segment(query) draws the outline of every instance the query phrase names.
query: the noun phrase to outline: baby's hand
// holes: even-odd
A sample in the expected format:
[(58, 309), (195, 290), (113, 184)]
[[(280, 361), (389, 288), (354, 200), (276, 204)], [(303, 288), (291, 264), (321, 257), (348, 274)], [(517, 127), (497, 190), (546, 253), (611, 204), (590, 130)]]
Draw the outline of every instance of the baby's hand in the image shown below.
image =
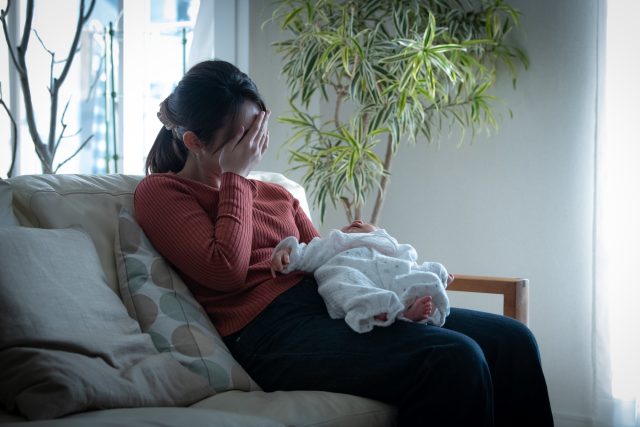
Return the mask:
[(272, 277), (276, 278), (276, 272), (281, 272), (289, 265), (290, 261), (291, 247), (286, 247), (288, 248), (281, 249), (274, 253), (272, 257), (271, 264), (271, 273)]
[(455, 279), (454, 275), (452, 274), (448, 274), (447, 285), (451, 284)]

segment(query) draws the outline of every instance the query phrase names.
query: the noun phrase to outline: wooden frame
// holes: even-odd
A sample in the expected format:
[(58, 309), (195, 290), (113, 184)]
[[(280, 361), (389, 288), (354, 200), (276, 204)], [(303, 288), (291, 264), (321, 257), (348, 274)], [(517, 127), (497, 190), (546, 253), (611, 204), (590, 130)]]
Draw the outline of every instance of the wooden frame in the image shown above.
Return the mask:
[(529, 321), (528, 308), (528, 300), (529, 288), (527, 279), (517, 278), (486, 277), (480, 276), (455, 275), (455, 280), (447, 288), (447, 290), (456, 291), (498, 294), (503, 295), (503, 315), (519, 320), (527, 326)]

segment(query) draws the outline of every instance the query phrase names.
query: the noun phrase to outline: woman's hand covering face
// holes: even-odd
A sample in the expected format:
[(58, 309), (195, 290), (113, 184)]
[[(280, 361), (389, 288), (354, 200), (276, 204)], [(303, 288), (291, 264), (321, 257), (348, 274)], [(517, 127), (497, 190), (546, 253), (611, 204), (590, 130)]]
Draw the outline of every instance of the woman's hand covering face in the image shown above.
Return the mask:
[(222, 147), (219, 161), (222, 172), (232, 172), (242, 176), (246, 177), (249, 173), (260, 161), (264, 153), (268, 147), (269, 138), (268, 127), (268, 119), (271, 113), (267, 111), (258, 111), (257, 105), (250, 103), (246, 103), (244, 108), (249, 108), (256, 110), (257, 114), (254, 113), (252, 122), (247, 131), (243, 124), (239, 131)]

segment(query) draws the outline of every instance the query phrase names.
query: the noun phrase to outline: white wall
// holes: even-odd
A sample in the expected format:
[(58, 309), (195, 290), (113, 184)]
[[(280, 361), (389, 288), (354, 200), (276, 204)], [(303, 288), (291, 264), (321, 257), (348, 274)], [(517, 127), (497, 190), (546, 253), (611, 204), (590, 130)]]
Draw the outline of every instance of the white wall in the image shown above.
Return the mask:
[[(525, 34), (516, 38), (529, 54), (532, 68), (520, 74), (517, 91), (513, 91), (507, 74), (496, 92), (514, 112), (513, 120), (505, 113), (498, 135), (479, 138), (474, 144), (456, 148), (456, 141), (441, 140), (440, 146), (423, 144), (402, 148), (394, 162), (390, 187), (381, 223), (401, 241), (413, 243), (422, 259), (442, 261), (453, 273), (526, 277), (530, 279), (530, 326), (539, 342), (557, 426), (590, 426), (592, 390), (591, 342), (592, 246), (596, 71), (596, 44), (597, 0), (510, 0), (521, 11)], [(269, 43), (282, 36), (273, 24), (260, 29), (262, 22), (272, 14), (267, 1), (251, 0), (250, 73), (260, 88), (275, 116), (287, 112), (286, 93), (277, 58)], [(272, 123), (271, 128), (271, 147), (259, 169), (284, 171), (287, 167), (286, 151), (277, 156), (279, 143), (288, 132), (283, 125)], [(329, 215), (323, 231), (345, 222), (342, 212)]]

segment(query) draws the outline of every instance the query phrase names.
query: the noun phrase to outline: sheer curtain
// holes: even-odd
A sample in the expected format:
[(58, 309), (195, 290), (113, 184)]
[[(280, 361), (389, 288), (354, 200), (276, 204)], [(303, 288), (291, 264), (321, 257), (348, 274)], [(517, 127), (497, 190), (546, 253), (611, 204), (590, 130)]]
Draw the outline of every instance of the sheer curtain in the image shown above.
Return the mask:
[(595, 251), (594, 332), (595, 402), (596, 426), (640, 427), (640, 271), (637, 267), (640, 263), (640, 88), (635, 79), (640, 69), (640, 56), (637, 44), (640, 39), (640, 28), (636, 22), (640, 12), (640, 3), (636, 0), (604, 0), (600, 2), (599, 42), (599, 82), (598, 137), (596, 159), (596, 198)]

